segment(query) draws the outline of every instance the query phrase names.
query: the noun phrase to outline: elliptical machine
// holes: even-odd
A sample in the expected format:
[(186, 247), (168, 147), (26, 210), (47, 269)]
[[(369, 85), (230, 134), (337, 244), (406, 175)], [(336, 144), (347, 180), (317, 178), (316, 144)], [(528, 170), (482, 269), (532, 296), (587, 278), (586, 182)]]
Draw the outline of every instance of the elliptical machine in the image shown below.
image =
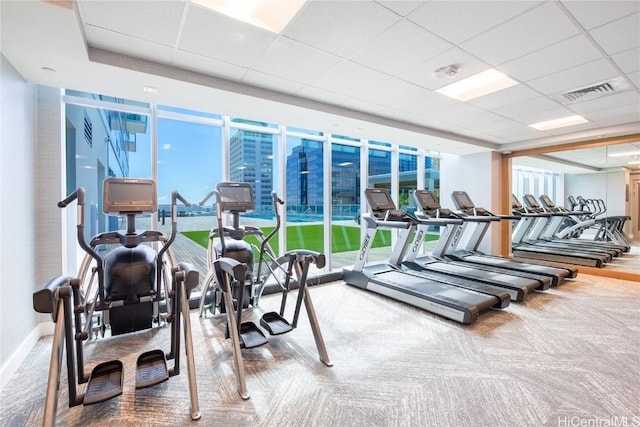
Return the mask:
[[(240, 214), (255, 211), (255, 202), (252, 184), (236, 182), (221, 182), (198, 204), (203, 205), (212, 195), (216, 198), (217, 227), (210, 231), (208, 247), (208, 258), (209, 272), (200, 298), (200, 317), (206, 317), (207, 308), (212, 314), (226, 313), (226, 338), (231, 338), (239, 393), (243, 399), (249, 399), (245, 378), (241, 349), (261, 346), (268, 342), (265, 330), (270, 335), (286, 334), (296, 328), (301, 308), (304, 301), (321, 362), (332, 367), (324, 342), (313, 304), (308, 290), (307, 281), (309, 269), (312, 264), (321, 269), (325, 264), (325, 254), (301, 249), (289, 251), (282, 256), (276, 256), (269, 242), (277, 234), (281, 224), (279, 206), (284, 204), (274, 190), (272, 194), (276, 224), (274, 228), (266, 237), (259, 227), (240, 224)], [(264, 289), (271, 286), (279, 288), (282, 294), (280, 310), (262, 314), (259, 325), (250, 321), (242, 321), (243, 309), (252, 306), (257, 307)], [(292, 322), (285, 318), (287, 295), (295, 287), (299, 288)], [(231, 214), (232, 225), (223, 225), (223, 214)], [(250, 236), (256, 237), (259, 245), (253, 245), (243, 239)], [(254, 249), (258, 254), (258, 261), (254, 264)]]
[[(177, 200), (189, 205), (175, 190), (171, 195), (172, 229), (169, 237), (158, 231), (136, 231), (136, 216), (157, 211), (157, 194), (155, 181), (148, 179), (106, 178), (103, 189), (103, 211), (107, 214), (126, 215), (128, 229), (98, 234), (87, 243), (84, 236), (85, 189), (79, 188), (57, 205), (62, 209), (77, 200), (77, 242), (86, 254), (82, 262), (77, 276), (59, 276), (42, 285), (33, 294), (33, 308), (40, 313), (50, 313), (55, 326), (43, 422), (45, 426), (55, 425), (63, 346), (65, 350), (68, 381), (69, 407), (98, 403), (123, 394), (123, 363), (117, 359), (97, 364), (89, 374), (85, 370), (83, 342), (108, 332), (113, 336), (149, 329), (166, 321), (171, 324), (170, 350), (166, 352), (160, 349), (145, 352), (138, 357), (136, 367), (136, 389), (152, 386), (180, 373), (181, 332), (183, 327), (189, 380), (190, 404), (190, 416), (194, 421), (201, 417), (198, 400), (188, 301), (188, 295), (199, 283), (199, 273), (189, 263), (177, 263), (170, 248), (177, 234)], [(173, 367), (167, 368), (167, 360), (173, 360)], [(160, 246), (157, 253), (150, 245)], [(101, 256), (102, 249), (107, 251), (105, 256)], [(80, 384), (86, 384), (83, 393)]]

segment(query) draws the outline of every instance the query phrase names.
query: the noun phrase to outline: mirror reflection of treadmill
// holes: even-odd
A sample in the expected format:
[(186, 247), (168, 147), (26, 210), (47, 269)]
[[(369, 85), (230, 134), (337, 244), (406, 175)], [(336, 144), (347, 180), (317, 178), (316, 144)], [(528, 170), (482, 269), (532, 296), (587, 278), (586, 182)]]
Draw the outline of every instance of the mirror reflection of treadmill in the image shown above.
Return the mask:
[[(575, 242), (565, 239), (556, 239), (540, 238), (538, 231), (542, 231), (542, 225), (546, 229), (555, 221), (556, 226), (560, 225), (560, 217), (564, 218), (568, 213), (552, 212), (545, 212), (532, 194), (525, 194), (523, 198), (528, 207), (529, 214), (525, 214), (514, 231), (513, 250), (514, 256), (594, 267), (603, 267), (614, 258), (622, 254), (623, 249), (596, 245), (584, 242)], [(522, 210), (521, 203), (511, 203), (515, 206), (519, 205)], [(526, 236), (525, 240), (515, 236)]]
[[(409, 222), (399, 221), (390, 222), (381, 220), (369, 214), (363, 214), (371, 217), (372, 221), (366, 221), (367, 228), (363, 243), (353, 268), (345, 268), (343, 272), (345, 283), (374, 292), (456, 321), (466, 324), (474, 323), (480, 314), (494, 308), (502, 308), (508, 305), (508, 295), (504, 293), (496, 295), (468, 289), (440, 281), (433, 280), (408, 272), (404, 272), (386, 262), (369, 264), (366, 260), (378, 227), (400, 230), (405, 239), (399, 238), (393, 252), (403, 249), (415, 228), (415, 224)], [(366, 189), (364, 193), (372, 211), (380, 211), (383, 206), (390, 210), (397, 209), (387, 190), (379, 189)]]

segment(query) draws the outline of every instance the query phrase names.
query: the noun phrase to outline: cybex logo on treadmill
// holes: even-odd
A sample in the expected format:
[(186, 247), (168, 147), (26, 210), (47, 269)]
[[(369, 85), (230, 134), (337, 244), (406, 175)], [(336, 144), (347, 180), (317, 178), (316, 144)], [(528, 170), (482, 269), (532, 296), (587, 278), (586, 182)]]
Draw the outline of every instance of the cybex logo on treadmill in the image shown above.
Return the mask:
[(367, 247), (370, 240), (370, 236), (367, 234), (362, 244), (360, 253), (359, 258), (361, 260), (363, 260), (365, 257), (367, 251)]
[(424, 230), (420, 230), (417, 235), (413, 246), (412, 249), (412, 253), (416, 253), (421, 245), (424, 234)]
[(450, 246), (454, 247), (457, 245), (458, 241), (460, 238), (462, 233), (462, 229), (460, 228), (458, 228), (455, 233), (454, 237)]

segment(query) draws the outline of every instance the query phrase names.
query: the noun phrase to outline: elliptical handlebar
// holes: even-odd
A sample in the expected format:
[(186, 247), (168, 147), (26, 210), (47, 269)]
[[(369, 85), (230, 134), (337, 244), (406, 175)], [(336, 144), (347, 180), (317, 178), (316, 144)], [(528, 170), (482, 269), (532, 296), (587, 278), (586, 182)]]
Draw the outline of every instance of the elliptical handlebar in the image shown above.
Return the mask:
[(216, 192), (216, 190), (213, 190), (211, 191), (203, 197), (203, 198), (198, 204), (198, 206), (203, 206)]
[(191, 203), (187, 201), (187, 200), (175, 190), (171, 192), (171, 233), (167, 241), (158, 252), (158, 259), (161, 260), (163, 255), (174, 241), (176, 237), (177, 233), (177, 200), (181, 201), (186, 207), (190, 207)]
[(63, 200), (57, 203), (58, 208), (64, 208), (69, 204), (75, 200), (77, 199), (78, 201), (78, 205), (83, 205), (85, 204), (84, 199), (85, 192), (84, 188), (81, 187), (69, 195)]

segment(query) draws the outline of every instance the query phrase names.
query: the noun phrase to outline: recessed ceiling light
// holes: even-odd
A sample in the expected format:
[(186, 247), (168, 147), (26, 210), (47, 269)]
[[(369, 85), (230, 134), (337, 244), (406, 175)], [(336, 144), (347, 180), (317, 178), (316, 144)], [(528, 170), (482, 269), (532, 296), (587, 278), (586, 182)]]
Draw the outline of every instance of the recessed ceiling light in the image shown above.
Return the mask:
[(151, 93), (156, 94), (158, 93), (158, 89), (154, 87), (144, 86), (143, 88), (143, 92), (147, 93)]
[(194, 3), (221, 13), (241, 21), (264, 29), (276, 33), (280, 33), (295, 16), (305, 3), (305, 0), (279, 0), (275, 2), (272, 0), (190, 0)]
[(570, 116), (552, 120), (531, 124), (529, 126), (536, 129), (541, 130), (548, 130), (553, 129), (585, 123), (589, 122), (581, 116), (577, 115), (573, 115), (575, 116)]
[(508, 88), (519, 83), (513, 80), (504, 74), (494, 69), (490, 69), (459, 81), (436, 90), (439, 93), (464, 102), (469, 100)]
[(619, 157), (636, 156), (640, 156), (640, 150), (635, 150), (637, 151), (633, 151), (614, 153), (608, 154), (608, 157)]

